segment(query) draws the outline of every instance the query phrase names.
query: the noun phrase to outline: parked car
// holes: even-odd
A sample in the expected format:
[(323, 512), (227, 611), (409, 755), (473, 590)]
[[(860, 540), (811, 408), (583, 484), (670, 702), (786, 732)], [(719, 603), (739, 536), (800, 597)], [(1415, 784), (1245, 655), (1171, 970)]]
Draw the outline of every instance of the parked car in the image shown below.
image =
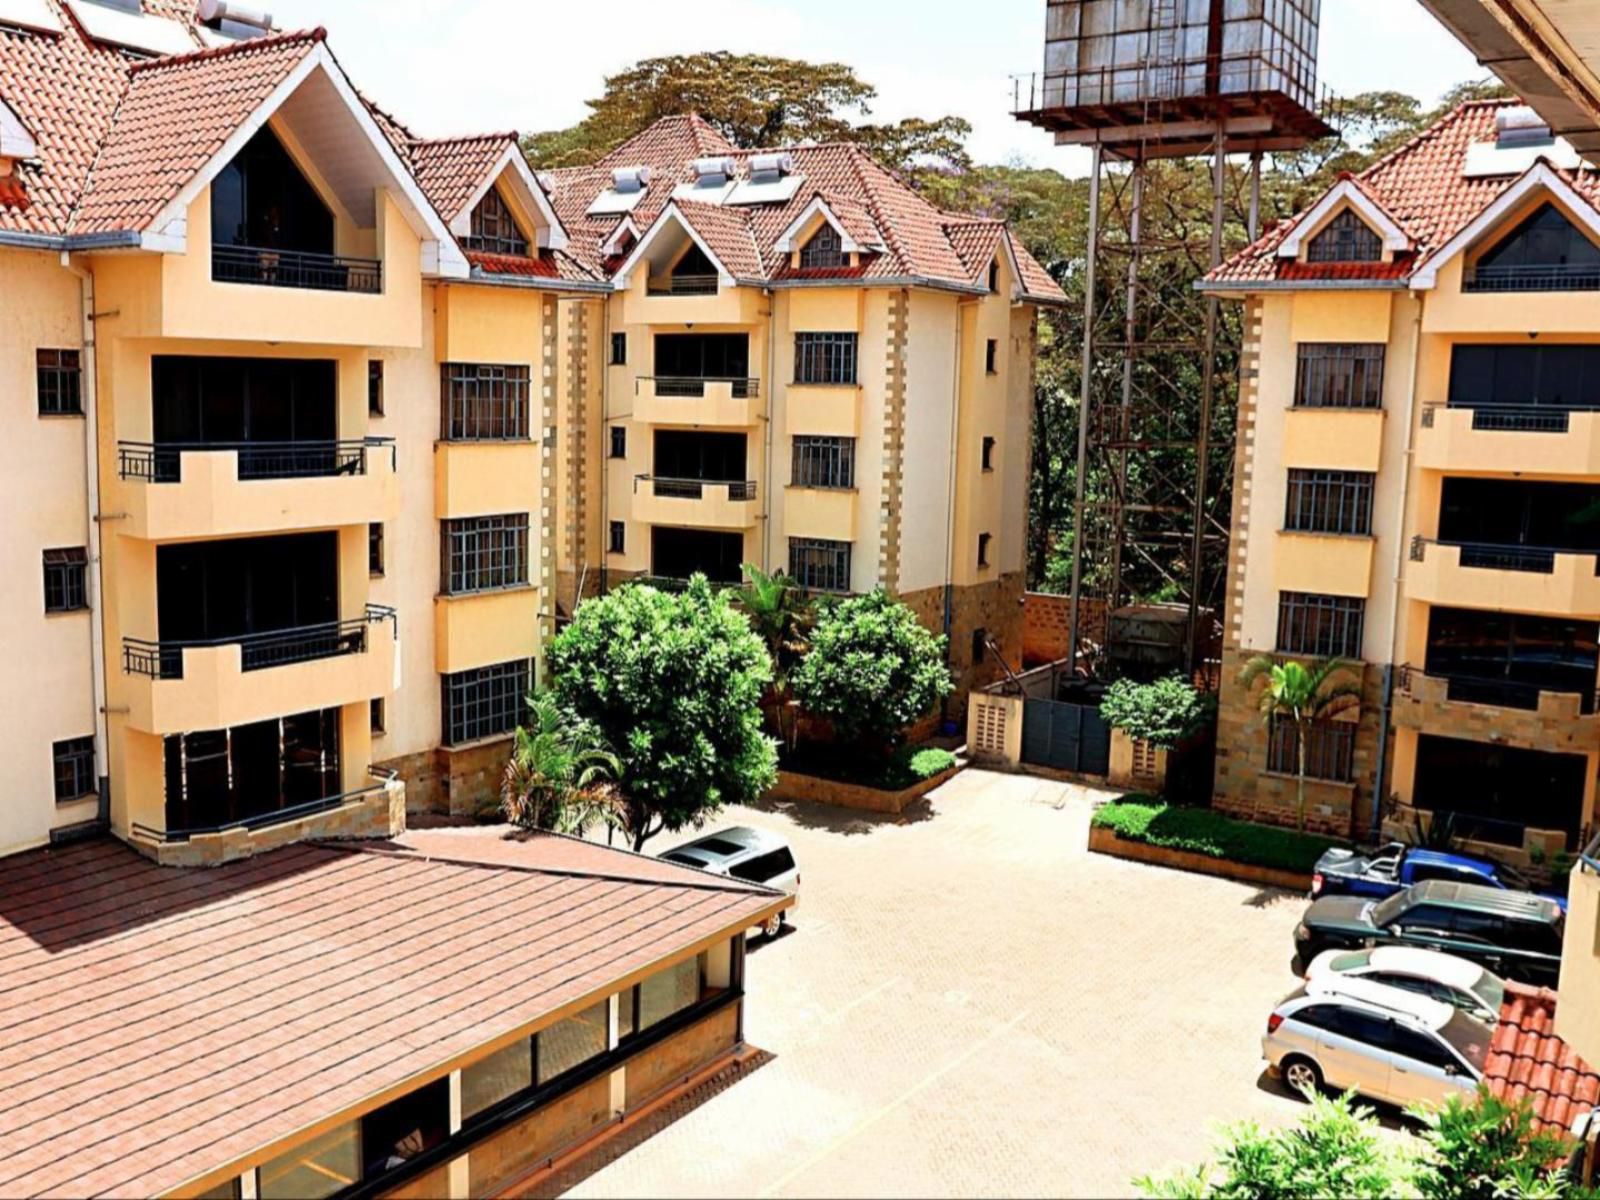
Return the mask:
[(1420, 1103), (1439, 1104), (1455, 1094), (1474, 1091), (1482, 1078), (1491, 1033), (1483, 1024), (1451, 1006), (1424, 996), (1357, 979), (1344, 979), (1335, 990), (1313, 982), (1292, 993), (1270, 1014), (1262, 1050), (1271, 1071), (1297, 1090), (1332, 1088), (1403, 1106)]
[(1446, 952), (1474, 961), (1502, 976), (1533, 984), (1558, 985), (1565, 915), (1553, 901), (1533, 894), (1435, 880), (1418, 884), (1385, 899), (1373, 901), (1353, 896), (1326, 896), (1311, 903), (1294, 934), (1299, 963), (1307, 966), (1327, 950), (1372, 948), (1389, 944)]
[[(1532, 891), (1526, 878), (1512, 868), (1485, 860), (1439, 851), (1409, 847), (1401, 843), (1390, 843), (1369, 854), (1338, 848), (1327, 850), (1317, 862), (1312, 879), (1311, 898), (1343, 894), (1383, 899), (1417, 883), (1438, 880), (1520, 891)], [(1565, 911), (1566, 897), (1549, 895)]]
[[(660, 855), (663, 860), (700, 869), (716, 874), (766, 886), (798, 898), (800, 875), (793, 853), (787, 843), (777, 835), (747, 827), (731, 827), (703, 837)], [(768, 938), (776, 937), (789, 919), (792, 908), (770, 918), (760, 929)]]
[(1366, 950), (1330, 950), (1317, 957), (1308, 967), (1306, 982), (1334, 987), (1342, 979), (1359, 979), (1420, 994), (1450, 1005), (1492, 1027), (1500, 1020), (1506, 982), (1479, 964), (1453, 955), (1396, 945)]

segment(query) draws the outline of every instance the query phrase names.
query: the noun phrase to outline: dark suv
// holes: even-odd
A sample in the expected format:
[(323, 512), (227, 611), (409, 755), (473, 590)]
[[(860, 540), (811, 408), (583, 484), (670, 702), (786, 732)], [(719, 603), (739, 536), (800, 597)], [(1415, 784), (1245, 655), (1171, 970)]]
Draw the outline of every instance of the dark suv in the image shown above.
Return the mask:
[(1312, 903), (1295, 932), (1296, 950), (1303, 968), (1328, 949), (1352, 949), (1394, 944), (1439, 951), (1469, 959), (1502, 976), (1534, 984), (1557, 986), (1560, 970), (1564, 919), (1560, 907), (1551, 899), (1527, 893), (1436, 880), (1418, 884), (1378, 902), (1353, 896), (1329, 896)]

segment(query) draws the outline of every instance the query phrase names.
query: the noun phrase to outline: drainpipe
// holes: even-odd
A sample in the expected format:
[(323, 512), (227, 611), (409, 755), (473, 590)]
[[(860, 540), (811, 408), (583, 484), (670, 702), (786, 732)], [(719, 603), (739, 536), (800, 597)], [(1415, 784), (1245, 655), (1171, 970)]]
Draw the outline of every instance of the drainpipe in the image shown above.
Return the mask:
[(763, 293), (768, 305), (767, 320), (767, 379), (763, 388), (765, 421), (764, 442), (764, 476), (763, 489), (766, 494), (763, 537), (762, 571), (770, 573), (772, 569), (772, 516), (775, 502), (773, 481), (774, 413), (776, 378), (776, 296), (773, 288), (765, 288)]
[(1381, 813), (1388, 786), (1387, 766), (1391, 735), (1394, 683), (1394, 664), (1398, 651), (1399, 618), (1403, 599), (1403, 577), (1407, 539), (1404, 534), (1415, 452), (1415, 413), (1420, 364), (1420, 351), (1426, 292), (1416, 292), (1416, 312), (1413, 318), (1411, 357), (1404, 414), (1405, 444), (1401, 485), (1397, 503), (1394, 528), (1396, 532), (1392, 583), (1393, 587), (1388, 643), (1389, 649), (1383, 669), (1379, 748), (1372, 802), (1371, 833), (1381, 837)]
[(82, 385), (85, 414), (84, 456), (86, 477), (85, 498), (89, 569), (86, 573), (87, 598), (90, 611), (90, 660), (95, 729), (94, 747), (98, 805), (97, 820), (103, 826), (109, 825), (110, 811), (108, 753), (109, 745), (105, 664), (100, 481), (99, 477), (98, 368), (94, 280), (92, 273), (74, 265), (68, 252), (61, 252), (60, 265), (80, 280), (83, 357)]

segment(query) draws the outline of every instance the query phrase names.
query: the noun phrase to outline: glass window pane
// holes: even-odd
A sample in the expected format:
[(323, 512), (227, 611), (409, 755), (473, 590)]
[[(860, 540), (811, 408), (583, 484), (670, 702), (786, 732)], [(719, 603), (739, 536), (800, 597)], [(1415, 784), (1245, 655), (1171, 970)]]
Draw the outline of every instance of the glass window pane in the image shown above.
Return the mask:
[(603, 1001), (537, 1034), (538, 1079), (542, 1084), (605, 1052), (608, 1039), (608, 1005)]
[(642, 1031), (695, 1004), (700, 996), (701, 974), (701, 960), (697, 957), (685, 961), (645, 979), (640, 986), (640, 1003), (639, 1026)]
[(261, 1200), (314, 1200), (333, 1195), (361, 1179), (361, 1147), (359, 1123), (352, 1122), (338, 1127), (262, 1166), (258, 1173), (258, 1194)]
[(533, 1056), (531, 1039), (523, 1038), (503, 1048), (484, 1059), (463, 1068), (461, 1076), (462, 1119), (467, 1120), (508, 1098), (533, 1086)]
[(630, 987), (619, 993), (619, 1012), (618, 1025), (619, 1039), (637, 1032), (635, 1005), (635, 989)]

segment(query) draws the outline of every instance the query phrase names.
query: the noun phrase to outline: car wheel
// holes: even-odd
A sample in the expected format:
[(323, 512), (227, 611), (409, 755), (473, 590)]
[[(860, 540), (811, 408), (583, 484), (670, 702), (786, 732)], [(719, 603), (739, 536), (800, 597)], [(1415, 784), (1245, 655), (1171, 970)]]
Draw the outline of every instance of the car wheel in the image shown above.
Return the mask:
[(1324, 1084), (1324, 1079), (1319, 1067), (1312, 1061), (1304, 1057), (1291, 1055), (1281, 1062), (1281, 1070), (1284, 1081), (1292, 1091), (1302, 1095), (1321, 1092)]
[(781, 931), (783, 923), (781, 914), (774, 914), (766, 920), (761, 927), (763, 935), (769, 940), (777, 938)]

